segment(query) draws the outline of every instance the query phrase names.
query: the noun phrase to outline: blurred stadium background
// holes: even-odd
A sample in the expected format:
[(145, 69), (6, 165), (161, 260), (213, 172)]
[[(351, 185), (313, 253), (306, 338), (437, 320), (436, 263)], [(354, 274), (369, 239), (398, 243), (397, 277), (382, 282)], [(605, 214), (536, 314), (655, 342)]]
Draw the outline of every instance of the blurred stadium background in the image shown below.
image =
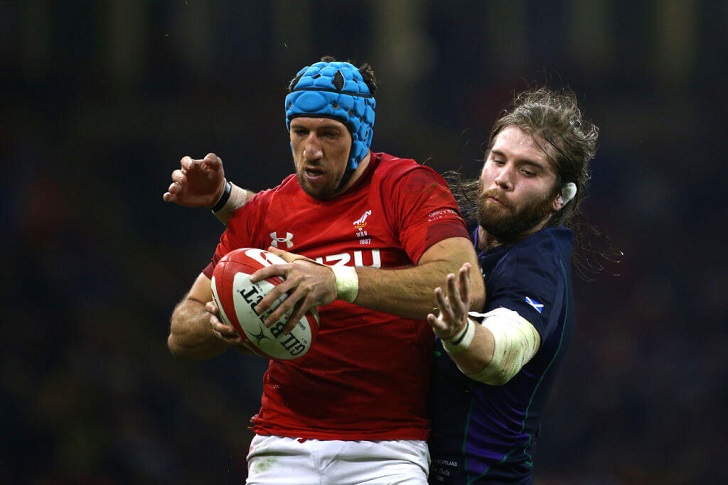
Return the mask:
[(165, 348), (169, 313), (209, 258), (223, 227), (204, 210), (192, 211), (163, 203), (161, 197), (181, 156), (216, 152), (225, 160), (228, 178), (252, 190), (272, 186), (292, 170), (282, 109), (285, 85), (298, 69), (326, 54), (372, 64), (380, 80), (374, 149), (417, 159), (442, 171), (454, 169), (476, 175), (487, 129), (514, 92), (537, 82), (574, 88), (587, 114), (602, 130), (586, 212), (626, 252), (620, 276), (577, 282), (578, 331), (553, 396), (536, 457), (536, 484), (685, 484), (728, 483), (725, 414), (728, 402), (725, 344), (728, 319), (728, 262), (725, 258), (728, 172), (724, 167), (725, 114), (728, 109), (728, 1), (653, 0), (369, 1), (285, 1), (117, 0), (87, 1), (0, 1), (0, 127), (3, 327), (0, 360), (0, 480), (4, 483), (243, 483), (249, 432), (245, 425), (258, 406), (263, 359), (229, 354), (205, 363), (177, 363)]

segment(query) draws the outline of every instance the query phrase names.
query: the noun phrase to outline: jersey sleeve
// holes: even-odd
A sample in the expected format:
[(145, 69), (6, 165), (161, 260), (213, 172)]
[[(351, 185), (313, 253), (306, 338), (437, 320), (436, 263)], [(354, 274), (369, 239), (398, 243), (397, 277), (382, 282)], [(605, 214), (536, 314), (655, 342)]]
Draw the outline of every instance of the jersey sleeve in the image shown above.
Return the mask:
[(263, 217), (270, 202), (271, 190), (266, 190), (258, 193), (248, 200), (246, 204), (232, 214), (215, 250), (210, 262), (201, 272), (210, 279), (215, 266), (223, 256), (234, 249), (242, 247), (260, 247), (266, 249), (262, 245), (267, 242), (255, 237), (256, 232), (261, 234), (260, 228), (263, 223)]
[[(492, 284), (486, 284), (488, 299), (486, 311), (501, 307), (516, 311), (533, 325), (544, 339), (557, 328), (561, 312), (568, 294), (569, 268), (569, 260), (556, 250), (535, 250), (524, 247), (510, 252), (487, 278)], [(547, 246), (552, 243), (547, 241)]]
[(453, 237), (469, 237), (465, 223), (461, 215), (457, 204), (444, 179), (431, 168), (418, 164), (391, 183), (391, 187), (383, 184), (384, 193), (392, 198), (392, 209), (394, 213), (388, 216), (398, 235), (402, 246), (412, 261), (416, 264), (427, 249), (438, 242)]

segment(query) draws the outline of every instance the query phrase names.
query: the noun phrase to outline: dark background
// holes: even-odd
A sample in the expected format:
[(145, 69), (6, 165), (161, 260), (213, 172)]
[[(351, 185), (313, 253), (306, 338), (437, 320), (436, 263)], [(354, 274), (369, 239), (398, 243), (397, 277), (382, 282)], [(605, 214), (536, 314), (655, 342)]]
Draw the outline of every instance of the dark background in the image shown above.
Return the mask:
[(554, 392), (535, 460), (536, 484), (726, 483), (726, 323), (728, 319), (726, 233), (725, 113), (728, 108), (728, 2), (671, 0), (507, 1), (139, 1), (0, 1), (0, 127), (3, 327), (0, 360), (0, 480), (4, 483), (242, 483), (249, 432), (245, 425), (258, 406), (263, 359), (230, 354), (204, 363), (177, 363), (166, 349), (169, 314), (210, 257), (223, 227), (208, 212), (165, 204), (161, 198), (181, 157), (214, 151), (225, 160), (228, 178), (254, 190), (274, 185), (292, 170), (283, 111), (284, 89), (297, 70), (327, 54), (373, 65), (380, 82), (373, 149), (414, 158), (438, 169), (477, 174), (487, 129), (518, 90), (540, 83), (573, 88), (588, 116), (602, 128), (585, 211), (625, 253), (620, 276), (577, 282), (578, 330)]

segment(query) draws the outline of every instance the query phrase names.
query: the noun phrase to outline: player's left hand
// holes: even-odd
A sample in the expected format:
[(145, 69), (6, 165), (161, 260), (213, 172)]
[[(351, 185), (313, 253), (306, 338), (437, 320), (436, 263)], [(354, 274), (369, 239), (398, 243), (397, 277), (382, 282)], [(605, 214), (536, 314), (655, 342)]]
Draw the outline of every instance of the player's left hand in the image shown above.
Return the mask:
[(435, 296), (438, 302), (439, 316), (432, 313), (428, 314), (427, 320), (436, 335), (441, 339), (445, 340), (454, 337), (465, 328), (472, 301), (470, 294), (470, 285), (469, 281), (471, 267), (470, 263), (464, 263), (460, 269), (457, 277), (453, 274), (449, 274), (447, 278), (447, 294), (439, 287), (435, 289)]
[(261, 269), (250, 275), (250, 281), (254, 283), (273, 276), (281, 277), (284, 281), (273, 289), (260, 302), (256, 308), (257, 312), (262, 313), (268, 310), (274, 302), (284, 294), (288, 295), (284, 301), (266, 318), (265, 323), (268, 327), (278, 321), (288, 313), (291, 312), (287, 319), (289, 323), (284, 328), (285, 333), (289, 332), (305, 313), (315, 307), (330, 303), (336, 299), (337, 295), (335, 276), (332, 269), (309, 258), (272, 247), (268, 247), (268, 251), (284, 259), (287, 264), (275, 264)]

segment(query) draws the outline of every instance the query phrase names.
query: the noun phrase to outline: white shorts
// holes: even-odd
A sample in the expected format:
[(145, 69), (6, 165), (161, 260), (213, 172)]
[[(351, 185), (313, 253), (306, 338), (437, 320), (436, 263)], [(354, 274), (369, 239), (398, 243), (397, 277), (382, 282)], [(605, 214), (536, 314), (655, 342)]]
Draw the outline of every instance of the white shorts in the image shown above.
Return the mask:
[(247, 458), (248, 466), (248, 478), (246, 483), (250, 485), (331, 485), (392, 484), (421, 485), (427, 483), (430, 458), (425, 441), (409, 440), (355, 441), (327, 440), (302, 440), (285, 437), (256, 435), (252, 440)]

